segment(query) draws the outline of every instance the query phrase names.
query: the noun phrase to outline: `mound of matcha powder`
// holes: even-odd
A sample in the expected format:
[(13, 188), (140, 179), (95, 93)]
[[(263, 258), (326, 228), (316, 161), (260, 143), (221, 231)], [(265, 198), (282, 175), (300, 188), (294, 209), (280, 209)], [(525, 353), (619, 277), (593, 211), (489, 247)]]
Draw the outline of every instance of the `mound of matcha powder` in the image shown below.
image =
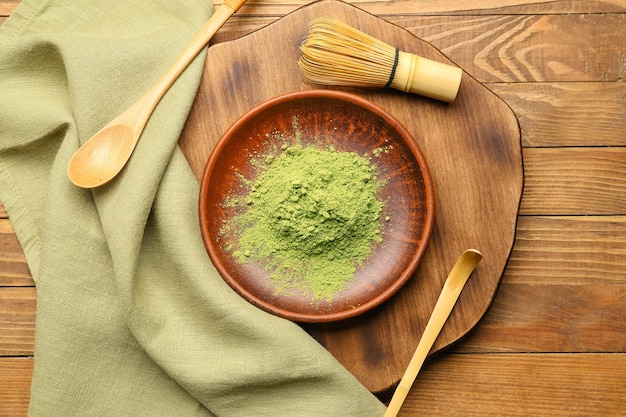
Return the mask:
[(260, 261), (271, 271), (271, 278), (278, 293), (288, 288), (295, 288), (314, 299), (331, 299), (354, 276), (357, 266), (365, 260), (371, 252), (374, 242), (380, 242), (380, 221), (383, 205), (375, 196), (382, 182), (376, 178), (375, 167), (371, 165), (368, 159), (355, 153), (320, 149), (316, 147), (295, 145), (286, 149), (278, 156), (269, 160), (264, 170), (253, 184), (246, 200), (246, 209), (233, 220), (239, 234), (234, 255), (239, 262)]

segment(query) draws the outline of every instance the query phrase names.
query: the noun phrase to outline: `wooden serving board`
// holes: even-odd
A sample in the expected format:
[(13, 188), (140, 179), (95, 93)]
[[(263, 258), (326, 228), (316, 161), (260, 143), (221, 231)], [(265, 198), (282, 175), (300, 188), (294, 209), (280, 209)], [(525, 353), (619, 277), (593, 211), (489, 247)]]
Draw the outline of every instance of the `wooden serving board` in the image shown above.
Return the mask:
[[(470, 279), (432, 351), (431, 355), (459, 340), (475, 326), (488, 308), (495, 294), (514, 242), (517, 215), (523, 187), (523, 173), (519, 126), (511, 108), (465, 72), (458, 96), (452, 105), (391, 90), (342, 89), (362, 96), (385, 108), (406, 126), (418, 142), (428, 162), (434, 181), (436, 210), (434, 230), (429, 248), (414, 277), (391, 299), (371, 312), (353, 319), (327, 324), (303, 325), (305, 329), (324, 346), (371, 391), (383, 396), (398, 383), (419, 340), (449, 271), (460, 254), (467, 248), (477, 248), (485, 256)], [(231, 123), (256, 104), (283, 93), (320, 87), (306, 82), (298, 71), (299, 46), (312, 19), (323, 16), (341, 20), (403, 50), (443, 62), (451, 63), (439, 50), (405, 30), (343, 2), (324, 0), (306, 6), (262, 29), (236, 40), (210, 46), (201, 86), (180, 142), (194, 172), (199, 179), (214, 144)]]

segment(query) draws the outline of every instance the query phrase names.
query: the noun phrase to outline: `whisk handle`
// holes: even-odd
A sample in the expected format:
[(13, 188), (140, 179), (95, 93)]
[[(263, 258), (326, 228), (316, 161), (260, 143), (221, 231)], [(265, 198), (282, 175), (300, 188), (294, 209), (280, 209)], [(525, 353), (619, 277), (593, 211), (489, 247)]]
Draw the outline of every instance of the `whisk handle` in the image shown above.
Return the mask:
[(447, 102), (451, 102), (455, 100), (460, 86), (462, 75), (462, 70), (457, 67), (445, 64), (425, 58), (407, 52), (399, 51), (398, 64), (395, 72), (395, 76), (390, 87), (406, 92), (414, 93)]

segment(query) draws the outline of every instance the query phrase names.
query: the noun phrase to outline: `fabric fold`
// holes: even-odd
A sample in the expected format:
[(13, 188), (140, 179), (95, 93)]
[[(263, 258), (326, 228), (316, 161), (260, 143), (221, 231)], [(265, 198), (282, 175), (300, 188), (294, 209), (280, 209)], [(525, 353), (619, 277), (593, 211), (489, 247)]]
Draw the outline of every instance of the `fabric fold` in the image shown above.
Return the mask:
[(29, 416), (118, 416), (380, 416), (385, 407), (299, 326), (261, 311), (244, 301), (225, 284), (206, 255), (199, 231), (196, 209), (199, 187), (177, 143), (195, 95), (205, 63), (205, 54), (201, 54), (168, 92), (154, 112), (129, 163), (114, 181), (93, 191), (75, 188), (66, 176), (67, 163), (75, 150), (103, 125), (133, 103), (157, 80), (212, 12), (212, 5), (201, 1), (99, 2), (92, 0), (23, 0), (0, 31), (0, 196), (24, 250), (37, 287), (37, 312), (34, 373)]

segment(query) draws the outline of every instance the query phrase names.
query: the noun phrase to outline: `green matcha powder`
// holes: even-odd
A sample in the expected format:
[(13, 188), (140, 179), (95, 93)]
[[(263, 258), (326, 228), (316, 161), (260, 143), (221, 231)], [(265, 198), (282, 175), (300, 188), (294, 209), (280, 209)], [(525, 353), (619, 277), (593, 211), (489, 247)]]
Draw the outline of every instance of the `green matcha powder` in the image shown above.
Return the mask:
[(375, 169), (368, 159), (352, 152), (342, 152), (331, 149), (323, 150), (316, 147), (295, 145), (287, 148), (278, 157), (267, 158), (267, 164), (258, 179), (252, 183), (244, 211), (235, 217), (232, 227), (224, 228), (225, 233), (237, 233), (231, 249), (238, 262), (260, 261), (271, 273), (271, 281), (279, 294), (293, 287), (314, 299), (331, 300), (355, 274), (356, 269), (370, 254), (375, 243), (381, 242), (380, 221), (383, 205), (377, 198), (377, 191), (383, 182), (377, 179)]

